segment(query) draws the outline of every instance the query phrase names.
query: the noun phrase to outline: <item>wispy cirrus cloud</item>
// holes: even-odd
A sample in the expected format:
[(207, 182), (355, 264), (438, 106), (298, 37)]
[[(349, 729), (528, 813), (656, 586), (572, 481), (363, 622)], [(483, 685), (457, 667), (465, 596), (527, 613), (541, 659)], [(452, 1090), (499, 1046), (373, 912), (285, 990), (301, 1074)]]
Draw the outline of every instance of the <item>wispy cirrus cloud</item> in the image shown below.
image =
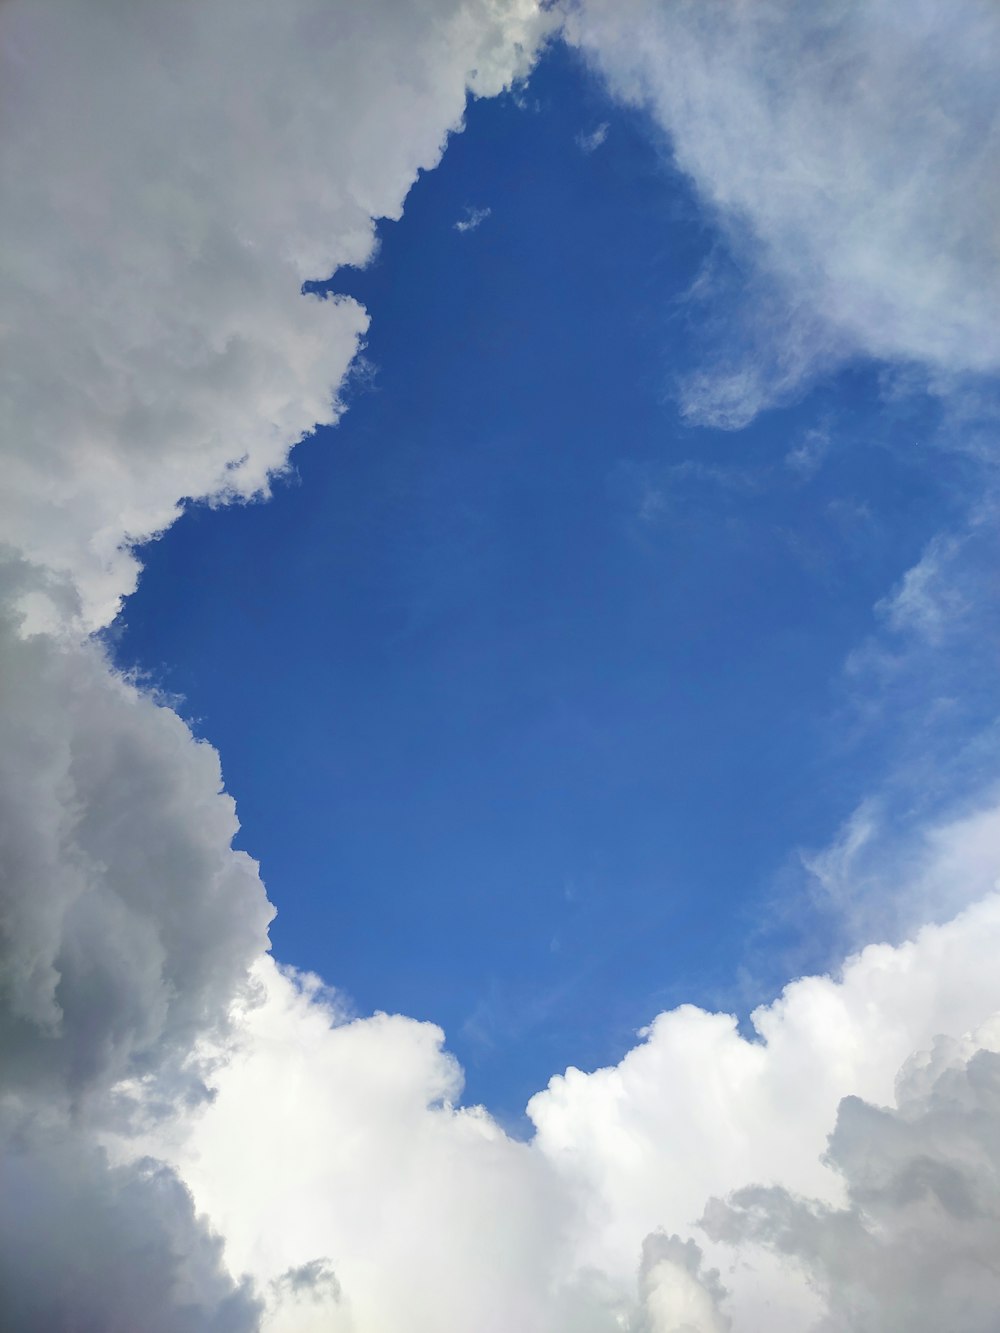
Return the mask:
[(722, 277), (732, 311), (711, 359), (678, 388), (683, 407), (693, 419), (736, 428), (831, 365), (859, 356), (919, 364), (944, 377), (1000, 371), (1000, 335), (994, 313), (1000, 298), (996, 216), (999, 200), (1000, 99), (995, 75), (1000, 39), (996, 10), (987, 0), (964, 0), (948, 7), (926, 0), (902, 10), (890, 0), (803, 7), (784, 0), (739, 7), (716, 0), (662, 5), (646, 0), (584, 0), (568, 7), (567, 32), (622, 99), (646, 107), (670, 137), (672, 151), (713, 211), (739, 260), (738, 276)]

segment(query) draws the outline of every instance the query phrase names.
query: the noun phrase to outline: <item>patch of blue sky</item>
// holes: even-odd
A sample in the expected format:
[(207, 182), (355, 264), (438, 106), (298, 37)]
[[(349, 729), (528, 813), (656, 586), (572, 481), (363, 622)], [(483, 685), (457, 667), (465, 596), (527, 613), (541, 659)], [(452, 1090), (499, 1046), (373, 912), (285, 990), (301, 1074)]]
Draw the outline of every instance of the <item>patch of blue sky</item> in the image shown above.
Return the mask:
[[(276, 906), (275, 954), (342, 987), (361, 1012), (386, 1008), (441, 1022), (468, 1075), (468, 1095), (512, 1116), (555, 1069), (616, 1060), (657, 1010), (684, 1000), (745, 1010), (806, 966), (829, 962), (831, 925), (817, 912), (786, 911), (806, 890), (794, 849), (822, 845), (892, 768), (906, 728), (925, 705), (920, 689), (894, 724), (892, 690), (844, 669), (887, 623), (876, 610), (939, 532), (965, 523), (976, 459), (940, 444), (940, 411), (918, 392), (887, 398), (880, 368), (855, 364), (737, 432), (697, 428), (679, 416), (671, 386), (708, 356), (739, 301), (738, 280), (718, 289), (707, 312), (691, 291), (725, 243), (641, 113), (620, 109), (565, 50), (554, 48), (519, 95), (470, 104), (465, 131), (413, 189), (401, 222), (382, 225), (379, 255), (367, 270), (339, 272), (328, 289), (357, 296), (373, 321), (342, 424), (303, 443), (267, 505), (190, 512), (144, 554), (146, 573), (115, 634), (117, 660), (152, 671), (221, 752), (243, 825), (241, 843), (259, 859)], [(974, 737), (996, 703), (992, 694), (970, 704), (958, 730)], [(880, 700), (880, 724), (867, 727), (857, 692)]]

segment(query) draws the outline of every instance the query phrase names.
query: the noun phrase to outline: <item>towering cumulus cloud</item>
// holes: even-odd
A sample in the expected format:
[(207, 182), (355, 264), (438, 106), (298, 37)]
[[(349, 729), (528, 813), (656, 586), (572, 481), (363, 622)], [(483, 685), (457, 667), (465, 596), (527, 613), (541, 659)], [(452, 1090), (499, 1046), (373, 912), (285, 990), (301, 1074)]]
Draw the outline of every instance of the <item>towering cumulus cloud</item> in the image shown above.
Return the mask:
[[(139, 576), (135, 546), (168, 526), (188, 497), (220, 502), (262, 494), (304, 432), (338, 417), (338, 392), (368, 321), (357, 303), (302, 294), (303, 283), (372, 255), (374, 218), (397, 216), (418, 169), (434, 166), (472, 91), (494, 94), (525, 73), (554, 18), (528, 0), (207, 0), (9, 0), (0, 7), (0, 165), (7, 188), (0, 223), (4, 464), (0, 505), (0, 1324), (27, 1333), (73, 1328), (95, 1333), (468, 1333), (676, 1333), (923, 1328), (986, 1333), (996, 1308), (997, 1190), (1000, 898), (978, 890), (995, 881), (997, 818), (987, 811), (914, 839), (904, 877), (922, 890), (945, 879), (961, 914), (856, 953), (837, 975), (796, 980), (741, 1033), (734, 1018), (686, 1007), (659, 1016), (616, 1068), (559, 1074), (530, 1102), (531, 1141), (515, 1141), (483, 1109), (460, 1106), (462, 1076), (437, 1027), (395, 1015), (348, 1019), (320, 980), (282, 968), (267, 954), (268, 902), (253, 860), (231, 847), (238, 823), (216, 756), (163, 701), (113, 670), (94, 631), (108, 624)], [(624, 96), (650, 104), (758, 275), (762, 330), (746, 365), (687, 386), (690, 411), (735, 424), (832, 355), (907, 359), (945, 377), (997, 369), (997, 175), (984, 165), (995, 144), (997, 13), (984, 3), (799, 5), (588, 1), (569, 10), (567, 29)]]

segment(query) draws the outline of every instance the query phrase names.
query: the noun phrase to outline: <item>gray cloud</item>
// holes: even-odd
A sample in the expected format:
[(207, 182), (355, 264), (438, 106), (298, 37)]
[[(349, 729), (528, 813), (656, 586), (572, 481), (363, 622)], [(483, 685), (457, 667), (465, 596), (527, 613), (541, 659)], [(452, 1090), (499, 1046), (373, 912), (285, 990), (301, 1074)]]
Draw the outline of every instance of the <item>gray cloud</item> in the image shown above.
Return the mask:
[(251, 963), (267, 946), (267, 925), (273, 913), (252, 859), (230, 847), (238, 826), (232, 799), (223, 792), (218, 756), (210, 746), (196, 743), (179, 716), (111, 671), (98, 643), (19, 636), (7, 615), (0, 624), (0, 656), (4, 685), (0, 724), (0, 796), (4, 833), (0, 848), (0, 1000), (0, 1087), (70, 1099), (107, 1090), (115, 1080), (183, 1064), (195, 1040), (222, 1023)]
[(222, 1265), (222, 1243), (195, 1214), (190, 1194), (172, 1170), (150, 1160), (113, 1168), (86, 1134), (34, 1125), (11, 1136), (8, 1122), (0, 1157), (0, 1287), (4, 1327), (23, 1333), (48, 1333), (69, 1329), (80, 1333), (256, 1333), (262, 1310), (248, 1283), (235, 1284)]
[[(217, 757), (162, 700), (116, 673), (90, 631), (107, 624), (138, 577), (134, 545), (162, 531), (193, 496), (220, 502), (261, 495), (302, 435), (339, 415), (338, 389), (368, 322), (355, 302), (302, 295), (303, 282), (371, 257), (376, 217), (397, 216), (418, 169), (435, 165), (450, 132), (460, 128), (468, 89), (492, 94), (525, 69), (547, 25), (533, 0), (432, 0), (432, 4), (211, 0), (194, 5), (9, 1), (0, 8), (3, 103), (0, 167), (11, 201), (0, 219), (0, 386), (4, 462), (0, 520), (0, 1002), (0, 1274), (4, 1324), (34, 1333), (70, 1328), (86, 1333), (246, 1333), (258, 1327), (266, 1305), (228, 1271), (221, 1242), (197, 1216), (186, 1183), (138, 1150), (138, 1135), (158, 1123), (167, 1137), (210, 1093), (204, 1081), (210, 1063), (235, 1058), (228, 1017), (234, 1003), (251, 1004), (251, 968), (265, 954), (271, 910), (253, 860), (231, 847), (238, 825)], [(278, 1292), (286, 1307), (305, 1295), (305, 1269)], [(311, 1286), (329, 1306), (334, 1290), (324, 1269)], [(100, 1144), (118, 1135), (119, 1153), (110, 1165)], [(288, 1311), (266, 1310), (276, 1330)]]
[(995, 1328), (1000, 1295), (1000, 1056), (987, 1048), (963, 1052), (954, 1041), (940, 1041), (928, 1058), (912, 1061), (901, 1077), (897, 1109), (879, 1108), (853, 1096), (842, 1101), (827, 1158), (846, 1184), (847, 1205), (840, 1208), (803, 1199), (780, 1187), (750, 1187), (710, 1206), (703, 1221), (710, 1236), (731, 1244), (764, 1246), (800, 1263), (824, 1293), (828, 1310), (816, 1328), (863, 1333), (936, 1333), (945, 1328), (968, 1333), (988, 1333)]
[(634, 1333), (728, 1333), (730, 1322), (721, 1309), (726, 1293), (715, 1270), (703, 1270), (701, 1250), (693, 1240), (682, 1240), (679, 1236), (660, 1233), (647, 1237), (643, 1245), (639, 1279), (641, 1306)]

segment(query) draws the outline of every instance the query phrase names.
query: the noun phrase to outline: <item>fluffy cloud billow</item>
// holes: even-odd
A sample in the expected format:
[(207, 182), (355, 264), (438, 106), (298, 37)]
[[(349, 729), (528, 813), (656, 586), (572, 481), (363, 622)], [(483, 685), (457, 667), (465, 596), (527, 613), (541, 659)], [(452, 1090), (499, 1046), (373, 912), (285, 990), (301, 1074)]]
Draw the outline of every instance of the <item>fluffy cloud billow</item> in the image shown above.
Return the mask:
[(395, 217), (418, 170), (435, 165), (448, 133), (461, 125), (467, 88), (489, 95), (524, 70), (545, 25), (533, 0), (444, 0), (431, 4), (236, 3), (230, 0), (164, 9), (150, 3), (18, 3), (4, 5), (1, 170), (12, 191), (0, 222), (5, 478), (0, 524), (7, 542), (79, 588), (84, 626), (104, 624), (136, 582), (137, 564), (130, 548), (172, 523), (185, 497), (234, 498), (258, 495), (304, 433), (336, 419), (338, 389), (368, 321), (356, 302), (301, 296), (302, 284), (372, 255), (376, 217)]
[[(754, 1039), (739, 1034), (734, 1018), (686, 1006), (662, 1015), (617, 1066), (588, 1073), (570, 1069), (533, 1098), (528, 1109), (535, 1131), (529, 1144), (511, 1139), (483, 1109), (460, 1107), (461, 1075), (438, 1028), (394, 1015), (348, 1020), (317, 983), (263, 962), (255, 969), (256, 1002), (239, 1006), (211, 1103), (114, 1149), (118, 1155), (152, 1153), (171, 1162), (226, 1243), (233, 1273), (253, 1272), (265, 1289), (320, 1259), (336, 1277), (334, 1326), (384, 1332), (401, 1326), (459, 1332), (473, 1319), (482, 1328), (610, 1332), (623, 1326), (660, 1333), (752, 1328), (765, 1317), (773, 1330), (807, 1329), (824, 1309), (794, 1250), (795, 1232), (781, 1245), (765, 1245), (759, 1230), (724, 1228), (709, 1201), (734, 1195), (733, 1211), (757, 1195), (816, 1199), (824, 1217), (848, 1206), (838, 1145), (859, 1097), (875, 1107), (894, 1105), (897, 1072), (931, 1069), (946, 1049), (968, 1053), (993, 1043), (981, 1020), (997, 1008), (996, 953), (1000, 943), (1000, 899), (992, 894), (944, 925), (929, 926), (901, 946), (871, 945), (847, 962), (840, 977), (804, 977), (753, 1016)], [(931, 876), (945, 863), (961, 873), (963, 828), (943, 829), (919, 875)], [(928, 1172), (946, 1144), (927, 1143)], [(808, 1242), (810, 1213), (803, 1204), (801, 1242)], [(853, 1250), (838, 1259), (849, 1270)]]
[(337, 417), (339, 387), (367, 323), (356, 303), (302, 296), (302, 283), (372, 254), (375, 218), (396, 215), (418, 169), (435, 164), (450, 131), (460, 128), (468, 88), (494, 93), (525, 69), (547, 23), (530, 0), (447, 0), (431, 5), (211, 4), (167, 9), (155, 4), (15, 3), (0, 11), (3, 116), (0, 162), (10, 201), (0, 221), (4, 478), (1, 497), (0, 650), (3, 654), (0, 867), (0, 1149), (3, 1163), (4, 1317), (21, 1329), (256, 1329), (266, 1300), (225, 1270), (221, 1243), (196, 1216), (187, 1186), (162, 1164), (109, 1164), (99, 1136), (171, 1115), (209, 1095), (197, 1049), (210, 1040), (221, 1059), (232, 1005), (246, 990), (272, 914), (253, 861), (230, 845), (238, 824), (216, 757), (165, 704), (113, 671), (102, 648), (85, 634), (110, 622), (139, 572), (133, 546), (167, 527), (188, 497), (224, 501), (260, 495), (302, 434)]
[(794, 1258), (823, 1292), (828, 1313), (822, 1327), (933, 1330), (952, 1327), (982, 1333), (994, 1327), (1000, 1298), (1000, 1280), (995, 1261), (1000, 1230), (997, 1200), (1000, 1187), (1000, 1054), (996, 1054), (996, 1022), (964, 1044), (940, 1039), (923, 1057), (911, 1059), (900, 1075), (896, 1109), (875, 1107), (854, 1096), (842, 1102), (828, 1152), (829, 1163), (843, 1178), (848, 1193), (844, 1208), (795, 1196), (785, 1188), (753, 1186), (736, 1192), (728, 1202), (712, 1200), (703, 1222), (709, 1234), (732, 1245), (753, 1243)]
[[(303, 283), (372, 256), (375, 218), (398, 216), (418, 170), (435, 165), (472, 92), (493, 95), (527, 72), (556, 15), (528, 0), (423, 0), (155, 3), (8, 0), (0, 9), (0, 164), (9, 194), (0, 222), (4, 474), (0, 502), (0, 1282), (4, 1320), (21, 1331), (331, 1332), (711, 1333), (822, 1328), (986, 1330), (996, 1284), (983, 1262), (996, 1241), (998, 979), (997, 816), (989, 805), (922, 838), (896, 878), (962, 912), (851, 956), (839, 975), (800, 979), (755, 1014), (750, 1038), (731, 1016), (685, 1007), (660, 1015), (615, 1067), (559, 1073), (530, 1102), (531, 1140), (515, 1140), (484, 1109), (461, 1105), (462, 1075), (438, 1027), (394, 1014), (351, 1019), (320, 981), (280, 967), (266, 951), (271, 908), (253, 859), (231, 846), (239, 825), (218, 757), (161, 698), (115, 671), (94, 631), (108, 624), (139, 577), (137, 546), (168, 526), (191, 497), (220, 503), (260, 496), (303, 434), (338, 417), (340, 387), (368, 324), (359, 304), (302, 294)], [(984, 167), (994, 141), (994, 86), (984, 74), (997, 23), (988, 5), (915, 6), (903, 25), (881, 0), (805, 20), (797, 6), (588, 4), (573, 8), (567, 28), (626, 96), (650, 102), (705, 195), (753, 236), (764, 311), (802, 310), (798, 344), (768, 343), (738, 377), (689, 385), (690, 410), (734, 422), (835, 354), (906, 358), (947, 376), (996, 369), (996, 176)], [(897, 171), (901, 144), (921, 170)]]

